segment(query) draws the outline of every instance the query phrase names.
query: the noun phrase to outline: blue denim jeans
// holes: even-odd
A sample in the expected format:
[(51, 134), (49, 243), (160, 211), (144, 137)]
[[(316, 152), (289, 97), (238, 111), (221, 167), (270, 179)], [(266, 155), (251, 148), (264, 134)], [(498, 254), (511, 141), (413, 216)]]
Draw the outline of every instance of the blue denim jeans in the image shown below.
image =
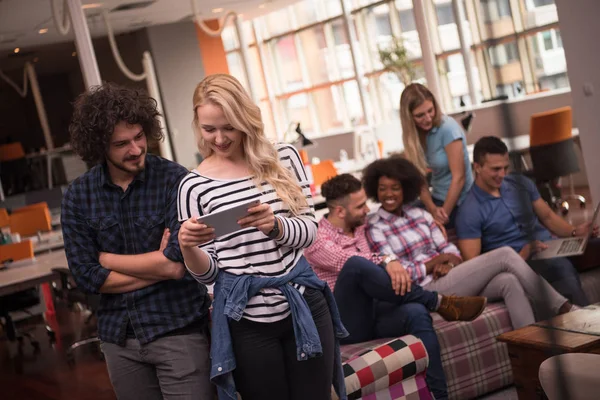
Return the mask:
[(344, 265), (336, 282), (334, 294), (342, 322), (349, 332), (349, 336), (340, 341), (344, 344), (362, 342), (379, 338), (391, 338), (411, 334), (422, 340), (429, 356), (429, 366), (427, 370), (426, 383), (436, 399), (447, 399), (447, 385), (441, 361), (440, 347), (429, 312), (436, 309), (438, 298), (437, 292), (426, 291), (419, 286), (413, 285), (411, 291), (403, 296), (396, 295), (391, 286), (391, 280), (385, 269), (364, 258), (356, 256), (350, 258)]

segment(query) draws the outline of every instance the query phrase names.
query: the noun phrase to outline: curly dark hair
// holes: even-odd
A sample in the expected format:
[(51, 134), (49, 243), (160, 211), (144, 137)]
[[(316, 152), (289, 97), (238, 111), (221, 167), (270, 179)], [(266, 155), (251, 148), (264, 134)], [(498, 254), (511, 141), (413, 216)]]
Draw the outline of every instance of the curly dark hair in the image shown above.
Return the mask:
[(75, 152), (85, 161), (91, 164), (96, 164), (104, 161), (109, 142), (116, 125), (124, 121), (129, 124), (140, 124), (148, 140), (161, 141), (163, 137), (156, 100), (152, 98), (143, 90), (128, 88), (109, 83), (105, 83), (94, 87), (78, 96), (74, 104), (74, 110), (69, 129), (71, 140), (71, 144)]
[(331, 178), (321, 185), (321, 194), (326, 200), (327, 205), (330, 206), (332, 202), (338, 201), (353, 193), (360, 191), (362, 187), (360, 180), (350, 174), (342, 174)]
[(417, 199), (425, 180), (423, 176), (414, 164), (402, 156), (392, 156), (388, 158), (377, 160), (365, 167), (363, 174), (363, 183), (367, 196), (375, 201), (378, 201), (378, 192), (379, 178), (384, 177), (399, 181), (402, 187), (403, 199), (404, 204), (410, 203)]

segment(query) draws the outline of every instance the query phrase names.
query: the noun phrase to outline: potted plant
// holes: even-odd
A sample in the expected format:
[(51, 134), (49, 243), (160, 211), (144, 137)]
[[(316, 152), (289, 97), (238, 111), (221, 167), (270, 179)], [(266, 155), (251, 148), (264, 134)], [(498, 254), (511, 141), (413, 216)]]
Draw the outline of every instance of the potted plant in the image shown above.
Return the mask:
[(381, 63), (383, 64), (385, 68), (395, 73), (405, 86), (411, 83), (415, 78), (415, 70), (413, 65), (409, 58), (408, 51), (404, 45), (402, 38), (393, 37), (389, 45), (385, 47), (378, 46), (378, 52)]

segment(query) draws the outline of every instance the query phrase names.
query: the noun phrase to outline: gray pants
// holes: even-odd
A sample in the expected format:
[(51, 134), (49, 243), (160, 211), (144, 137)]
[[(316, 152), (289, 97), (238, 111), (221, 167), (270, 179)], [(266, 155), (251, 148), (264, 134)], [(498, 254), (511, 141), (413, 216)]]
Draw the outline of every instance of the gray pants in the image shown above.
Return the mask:
[(462, 263), (453, 269), (445, 276), (431, 282), (424, 287), (426, 290), (439, 292), (440, 294), (464, 296), (485, 296), (491, 301), (503, 300), (507, 306), (513, 328), (517, 329), (535, 322), (533, 309), (529, 301), (530, 300), (542, 314), (556, 315), (561, 306), (568, 300), (561, 295), (546, 281), (532, 270), (526, 262), (512, 249), (508, 247), (503, 247), (484, 254)]
[(109, 343), (102, 343), (101, 348), (105, 356), (111, 382), (119, 400), (136, 400), (140, 399), (149, 400), (173, 399), (184, 400), (212, 400), (216, 398), (215, 389), (209, 380), (210, 369), (209, 350), (209, 344), (206, 335), (199, 333), (163, 337), (142, 346), (137, 339), (127, 339), (124, 347)]

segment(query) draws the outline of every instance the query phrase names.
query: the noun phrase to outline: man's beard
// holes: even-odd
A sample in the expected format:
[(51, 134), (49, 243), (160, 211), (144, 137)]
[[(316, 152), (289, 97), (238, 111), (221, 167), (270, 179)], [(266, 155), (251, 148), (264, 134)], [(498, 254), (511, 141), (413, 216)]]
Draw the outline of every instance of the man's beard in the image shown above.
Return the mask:
[[(124, 172), (135, 175), (139, 173), (144, 170), (145, 166), (145, 162), (146, 150), (139, 156), (134, 158), (130, 158), (126, 159), (121, 162), (117, 163), (107, 157), (107, 161), (111, 163), (114, 167)], [(128, 167), (126, 163), (127, 161), (138, 158), (138, 164), (132, 167)]]

